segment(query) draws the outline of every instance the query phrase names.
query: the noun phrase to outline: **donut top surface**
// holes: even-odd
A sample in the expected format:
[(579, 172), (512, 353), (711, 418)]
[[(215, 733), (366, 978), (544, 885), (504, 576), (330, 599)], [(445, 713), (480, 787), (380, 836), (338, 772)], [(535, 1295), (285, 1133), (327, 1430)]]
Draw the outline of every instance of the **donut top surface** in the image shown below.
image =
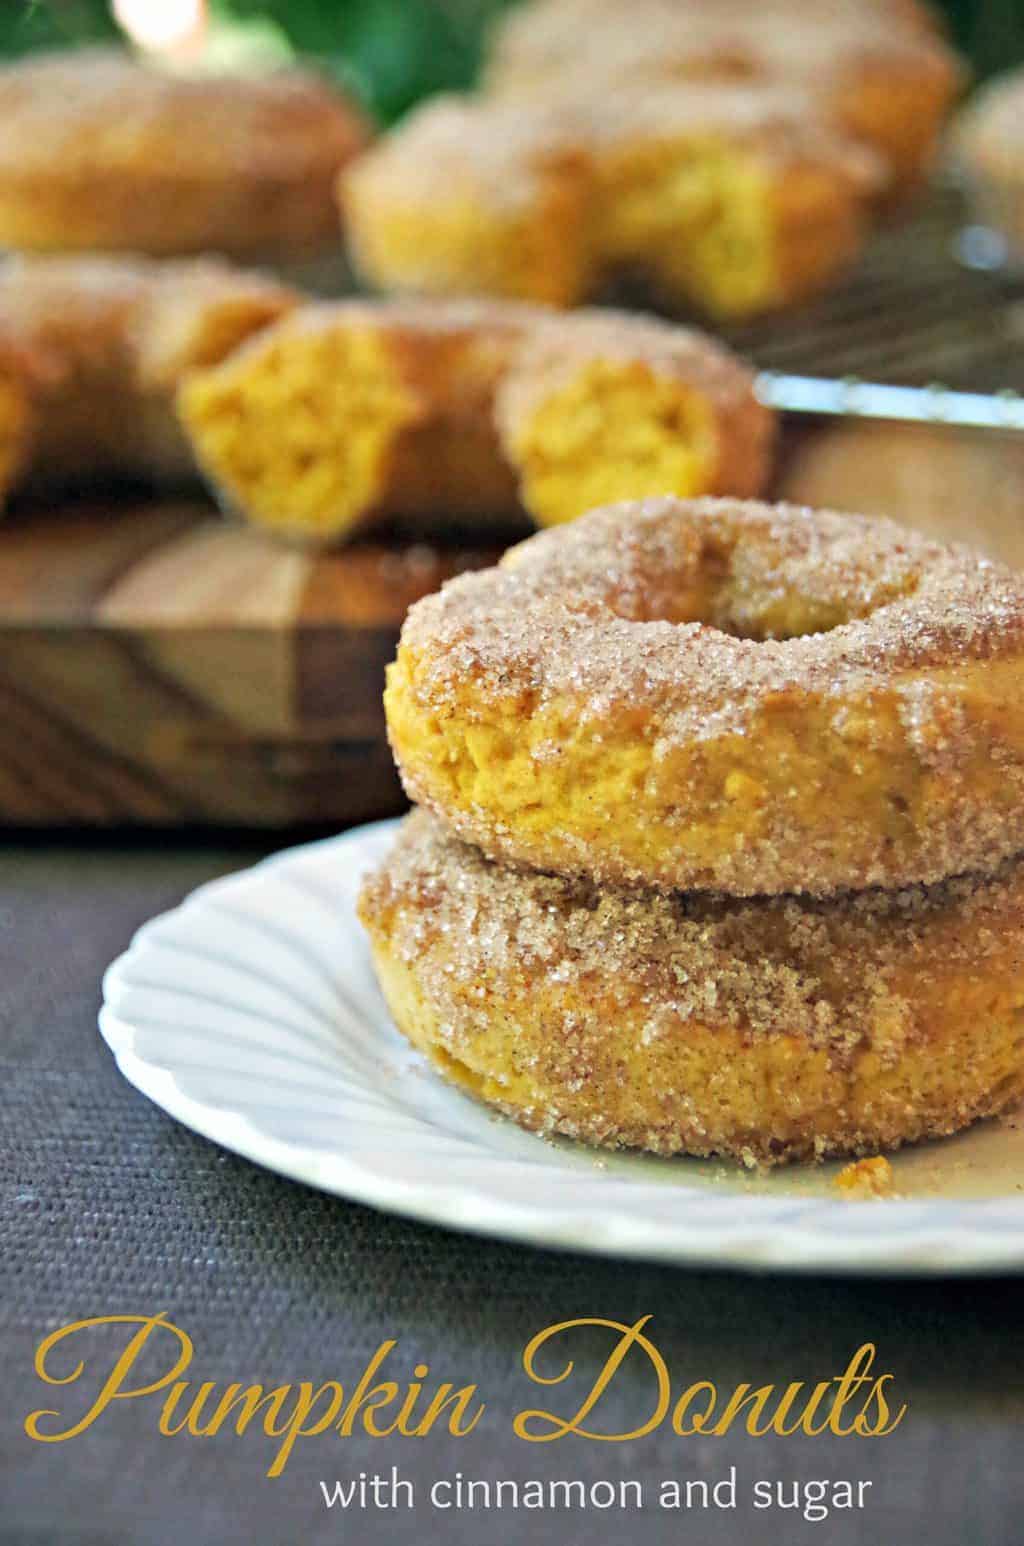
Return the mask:
[(805, 165), (826, 168), (830, 174), (847, 181), (858, 195), (867, 198), (883, 187), (887, 176), (882, 161), (869, 147), (837, 131), (822, 114), (811, 93), (800, 87), (766, 80), (730, 81), (630, 82), (626, 80), (610, 99), (595, 103), (586, 89), (575, 98), (573, 109), (579, 122), (587, 126), (588, 141), (599, 166), (621, 150), (665, 142), (720, 142), (756, 154), (760, 163), (780, 172)]
[(558, 697), (576, 701), (581, 722), (639, 702), (658, 712), (662, 733), (671, 739), (740, 731), (772, 695), (798, 692), (829, 697), (891, 685), (921, 669), (1018, 656), (1024, 648), (1024, 580), (1002, 566), (961, 547), (944, 546), (887, 521), (797, 507), (716, 499), (656, 499), (607, 507), (513, 547), (498, 567), (458, 578), (411, 609), (401, 643), (416, 656), (419, 689), (434, 702), (472, 690), (506, 696), (527, 692), (535, 704)]
[(810, 94), (800, 87), (768, 81), (626, 81), (609, 96), (576, 84), (562, 93), (557, 103), (452, 95), (430, 101), (346, 170), (346, 181), (370, 178), (379, 194), (423, 198), (434, 190), (445, 199), (478, 189), (490, 203), (514, 205), (534, 198), (537, 179), (553, 166), (573, 167), (584, 179), (620, 147), (660, 140), (710, 138), (755, 150), (765, 162), (783, 168), (806, 162), (827, 166), (869, 195), (885, 180), (880, 159), (865, 146), (833, 130), (823, 118)]
[(750, 368), (707, 333), (646, 315), (607, 308), (579, 308), (568, 314), (537, 308), (515, 359), (516, 370), (509, 375), (498, 398), (497, 416), (505, 430), (575, 375), (581, 363), (594, 358), (609, 362), (647, 366), (656, 377), (672, 379), (695, 389), (727, 413), (757, 414), (768, 434), (770, 427), (754, 400)]
[(337, 167), (368, 139), (368, 128), (359, 110), (326, 82), (311, 72), (289, 69), (261, 75), (185, 75), (157, 70), (116, 49), (95, 48), (44, 54), (0, 67), (0, 175), (54, 178), (146, 173), (159, 180), (174, 174), (192, 179), (235, 175), (257, 179), (295, 179), (307, 172)]

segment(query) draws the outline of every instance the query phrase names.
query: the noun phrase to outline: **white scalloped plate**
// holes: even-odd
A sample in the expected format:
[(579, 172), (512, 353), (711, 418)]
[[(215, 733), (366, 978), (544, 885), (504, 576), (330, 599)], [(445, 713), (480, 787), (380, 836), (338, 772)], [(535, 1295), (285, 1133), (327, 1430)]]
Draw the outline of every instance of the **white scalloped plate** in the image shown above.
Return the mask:
[(832, 1186), (837, 1166), (786, 1169), (761, 1177), (721, 1163), (601, 1154), (528, 1135), (445, 1084), (398, 1035), (379, 996), (354, 904), (361, 875), (385, 852), (394, 823), (381, 823), (284, 853), (198, 890), (182, 906), (146, 924), (106, 974), (100, 1028), (126, 1078), (165, 1110), (207, 1138), (287, 1176), (376, 1207), (455, 1228), (547, 1246), (681, 1263), (802, 1271), (912, 1273), (987, 1272), (1024, 1268), (1024, 1117), (984, 1124), (963, 1137), (906, 1151), (894, 1159), (897, 1198), (861, 1203), (845, 1202)]

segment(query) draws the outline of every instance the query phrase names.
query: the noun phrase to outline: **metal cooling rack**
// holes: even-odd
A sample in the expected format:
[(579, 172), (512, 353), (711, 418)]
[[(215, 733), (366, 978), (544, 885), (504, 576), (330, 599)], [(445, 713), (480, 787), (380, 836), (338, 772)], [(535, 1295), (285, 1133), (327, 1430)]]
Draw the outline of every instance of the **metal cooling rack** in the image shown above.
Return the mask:
[(759, 391), (764, 401), (794, 413), (860, 416), (1008, 430), (1024, 429), (1024, 277), (970, 268), (959, 259), (969, 218), (956, 188), (938, 188), (910, 217), (877, 232), (857, 271), (834, 293), (793, 313), (726, 331), (727, 341), (761, 368)]

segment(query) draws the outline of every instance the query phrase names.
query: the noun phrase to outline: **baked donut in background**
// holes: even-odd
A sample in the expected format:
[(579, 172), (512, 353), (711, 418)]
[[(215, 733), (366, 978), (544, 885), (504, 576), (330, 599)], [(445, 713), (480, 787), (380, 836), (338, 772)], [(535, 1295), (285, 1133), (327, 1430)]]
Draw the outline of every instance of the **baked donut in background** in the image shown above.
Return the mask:
[(422, 810), (407, 818), (391, 853), (363, 885), (358, 912), (369, 933), (378, 979), (398, 1028), (447, 1078), (530, 1129), (607, 1147), (635, 1146), (662, 1154), (730, 1155), (749, 1165), (875, 1152), (959, 1129), (1016, 1101), (1024, 1091), (1024, 951), (1024, 860), (1010, 860), (989, 877), (968, 876), (925, 887), (841, 895), (823, 903), (793, 896), (745, 900), (705, 894), (630, 892), (494, 864)]
[(869, 202), (882, 181), (881, 163), (864, 148), (830, 129), (801, 92), (761, 83), (676, 85), (627, 80), (598, 94), (561, 92), (557, 107), (527, 99), (446, 98), (425, 105), (341, 174), (339, 189), (352, 262), (365, 280), (378, 289), (440, 295), (471, 293), (514, 297), (568, 307), (582, 303), (625, 274), (640, 274), (670, 303), (717, 317), (744, 317), (784, 307), (822, 289), (859, 254), (865, 237)]
[(168, 261), (118, 257), (10, 257), (0, 263), (0, 503), (16, 488), (48, 488), (113, 476), (137, 478), (156, 484), (195, 479), (195, 463), (176, 416), (174, 402), (177, 385), (189, 369), (212, 364), (245, 339), (283, 314), (296, 303), (296, 294), (272, 280), (213, 259)]
[(446, 95), (426, 101), (339, 175), (338, 192), (351, 261), (359, 274), (376, 288), (431, 296), (486, 295), (563, 306), (576, 305), (593, 292), (598, 282), (597, 254), (592, 240), (593, 196), (592, 159), (585, 132), (562, 111), (535, 104), (482, 105), (476, 98)]
[(823, 122), (805, 92), (766, 82), (629, 85), (627, 81), (594, 107), (579, 101), (576, 111), (587, 127), (595, 169), (594, 242), (607, 275), (638, 274), (670, 310), (689, 309), (726, 321), (779, 311), (827, 289), (861, 254), (868, 232), (870, 202), (886, 181), (880, 158)]
[(709, 491), (748, 495), (763, 491), (771, 472), (775, 422), (756, 397), (752, 375), (741, 361), (705, 333), (646, 316), (603, 308), (584, 308), (571, 313), (548, 315), (527, 330), (495, 394), (495, 415), (503, 453), (515, 472), (521, 505), (539, 526), (558, 525), (612, 501), (666, 492), (686, 494)]
[(543, 525), (570, 520), (602, 498), (650, 492), (757, 492), (770, 472), (775, 416), (755, 399), (753, 375), (730, 351), (703, 333), (639, 316), (609, 311), (563, 313), (497, 301), (349, 301), (301, 308), (209, 370), (193, 371), (179, 391), (179, 410), (197, 462), (226, 505), (254, 523), (292, 540), (331, 544), (388, 517), (420, 518), (432, 523), (528, 515)]
[(997, 76), (983, 85), (967, 104), (954, 123), (951, 139), (954, 155), (971, 199), (975, 219), (993, 231), (1004, 245), (1006, 263), (1016, 270), (1024, 269), (1024, 66)]
[(267, 261), (298, 259), (336, 249), (338, 242), (333, 186), (339, 169), (370, 140), (369, 124), (353, 102), (313, 72), (291, 69), (255, 75), (188, 74), (159, 70), (114, 47), (39, 54), (0, 67), (0, 246), (30, 252), (127, 251), (165, 257), (216, 251), (240, 259)]
[(493, 96), (523, 95), (539, 101), (570, 99), (589, 92), (600, 106), (614, 85), (698, 81), (777, 82), (809, 97), (818, 116), (878, 152), (887, 169), (887, 198), (895, 203), (917, 187), (929, 169), (945, 118), (965, 77), (960, 61), (935, 28), (901, 17), (903, 8), (877, 4), (865, 7), (832, 3), (809, 19), (805, 8), (792, 3), (702, 5), (665, 0), (639, 0), (630, 8), (583, 4), (578, 0), (537, 0), (511, 12), (494, 32), (484, 89)]

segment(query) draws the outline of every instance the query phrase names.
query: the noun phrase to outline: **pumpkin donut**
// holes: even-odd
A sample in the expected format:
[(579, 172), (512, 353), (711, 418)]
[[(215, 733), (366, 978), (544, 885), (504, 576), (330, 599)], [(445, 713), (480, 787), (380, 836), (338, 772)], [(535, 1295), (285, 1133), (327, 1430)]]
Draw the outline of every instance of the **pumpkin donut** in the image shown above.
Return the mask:
[(597, 184), (594, 238), (609, 273), (639, 273), (671, 308), (691, 308), (716, 318), (740, 319), (790, 306), (826, 288), (860, 255), (866, 236), (869, 201), (885, 183), (882, 163), (869, 150), (829, 128), (805, 92), (767, 83), (629, 84), (628, 80), (587, 112)]
[(810, 22), (798, 5), (678, 5), (672, 0), (640, 0), (632, 9), (601, 9), (584, 25), (577, 5), (548, 4), (513, 13), (497, 36), (485, 83), (492, 95), (538, 101), (592, 98), (600, 108), (625, 85), (687, 84), (700, 81), (760, 83), (778, 82), (806, 100), (809, 121), (822, 120), (873, 149), (888, 168), (887, 197), (896, 201), (917, 186), (929, 168), (945, 118), (962, 83), (963, 72), (957, 57), (935, 30), (892, 21), (877, 6), (862, 12), (838, 5)]
[(294, 293), (273, 281), (214, 260), (152, 261), (141, 259), (41, 256), (10, 258), (0, 264), (0, 503), (17, 486), (46, 487), (113, 475), (163, 482), (195, 478), (194, 462), (176, 418), (173, 394), (187, 370), (212, 363), (295, 304)]
[(487, 293), (567, 307), (577, 305), (629, 270), (653, 281), (669, 298), (715, 316), (747, 316), (789, 304), (823, 287), (862, 249), (868, 198), (883, 180), (880, 165), (865, 149), (833, 132), (799, 91), (761, 85), (683, 85), (628, 80), (597, 96), (583, 87), (556, 107), (466, 97), (436, 102), (409, 118), (343, 174), (340, 189), (352, 259), (366, 280), (379, 288), (428, 294)]
[(890, 1149), (921, 1138), (950, 1134), (1024, 1095), (1024, 860), (1009, 860), (990, 877), (964, 877), (925, 887), (839, 896), (824, 902), (789, 897), (742, 900), (712, 895), (635, 892), (502, 867), (457, 839), (425, 811), (409, 816), (382, 867), (365, 882), (359, 904), (381, 985), (397, 1026), (448, 1078), (529, 1128), (606, 1146), (635, 1146), (663, 1154), (732, 1155), (749, 1165)]
[(609, 507), (511, 549), (499, 566), (456, 580), (411, 609), (384, 694), (390, 737), (407, 791), (494, 858), (607, 883), (720, 890), (739, 895), (837, 890), (931, 882), (967, 870), (989, 870), (1024, 846), (1024, 582), (999, 564), (882, 521), (792, 507), (717, 500), (655, 499)]
[(94, 48), (44, 54), (0, 67), (0, 245), (30, 252), (127, 251), (170, 257), (214, 251), (245, 259), (297, 259), (331, 250), (338, 240), (333, 187), (339, 168), (369, 141), (368, 125), (352, 103), (314, 73), (292, 70), (255, 75), (188, 75), (157, 70), (116, 49)]
[(379, 289), (432, 295), (491, 295), (562, 306), (576, 305), (594, 290), (596, 257), (591, 236), (593, 177), (585, 135), (565, 113), (534, 104), (525, 110), (515, 103), (484, 106), (475, 99), (451, 95), (431, 99), (341, 174), (338, 188), (351, 259), (365, 281)]
[(537, 525), (548, 526), (571, 520), (602, 503), (666, 492), (688, 495), (709, 490), (744, 495), (760, 493), (769, 475), (775, 423), (755, 397), (750, 373), (732, 356), (702, 333), (651, 318), (603, 309), (582, 309), (568, 315), (555, 314), (529, 329), (497, 391), (495, 410), (503, 451), (516, 474), (523, 506)]
[[(526, 0), (499, 15), (487, 38), (484, 85), (495, 92), (528, 89), (539, 81), (556, 79), (559, 72), (572, 63), (574, 44), (577, 53), (588, 46), (588, 33), (622, 21), (621, 0)], [(943, 28), (937, 13), (921, 0), (817, 0), (814, 11), (814, 24), (875, 22), (893, 33), (907, 31), (940, 36)], [(776, 25), (788, 27), (795, 17), (807, 21), (805, 0), (715, 0), (713, 12), (716, 21), (738, 28), (756, 17), (771, 18)], [(641, 15), (650, 26), (665, 18), (685, 19), (691, 27), (708, 19), (708, 0), (635, 0), (632, 16)]]
[(619, 313), (561, 313), (502, 302), (355, 301), (303, 307), (213, 369), (192, 373), (179, 394), (179, 410), (200, 464), (227, 504), (254, 522), (297, 540), (330, 543), (384, 516), (448, 519), (531, 515), (543, 524), (569, 520), (599, 501), (624, 493), (732, 491), (746, 493), (761, 489), (769, 468), (774, 418), (754, 397), (752, 374), (714, 340), (690, 330)]

